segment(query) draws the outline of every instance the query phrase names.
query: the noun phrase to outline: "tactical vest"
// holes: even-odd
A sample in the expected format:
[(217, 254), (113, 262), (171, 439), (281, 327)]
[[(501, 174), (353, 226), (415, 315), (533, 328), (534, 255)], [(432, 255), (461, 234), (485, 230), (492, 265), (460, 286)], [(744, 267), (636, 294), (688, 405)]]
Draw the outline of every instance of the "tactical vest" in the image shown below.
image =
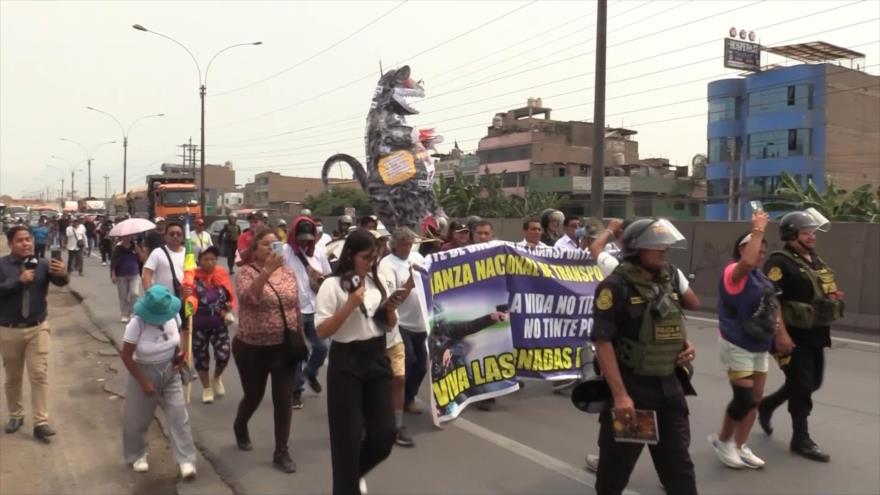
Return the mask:
[[(682, 310), (677, 302), (670, 304), (662, 316), (655, 310), (663, 295), (670, 299), (675, 297), (675, 291), (672, 285), (672, 279), (667, 271), (662, 274), (659, 283), (655, 282), (648, 278), (642, 269), (628, 261), (620, 264), (615, 270), (639, 295), (646, 302), (640, 326), (638, 341), (628, 337), (620, 337), (615, 343), (616, 356), (619, 362), (632, 369), (636, 375), (653, 376), (669, 376), (675, 372), (677, 358), (682, 350), (686, 335)], [(631, 304), (631, 300), (625, 300), (624, 304)]]
[(779, 254), (793, 261), (810, 282), (813, 288), (813, 298), (809, 303), (787, 300), (782, 300), (781, 305), (783, 319), (787, 326), (807, 329), (815, 327), (828, 326), (832, 322), (842, 317), (844, 310), (844, 302), (839, 300), (830, 300), (827, 295), (837, 292), (834, 272), (823, 263), (821, 268), (817, 270), (810, 266), (801, 256), (795, 256), (787, 250), (779, 250), (770, 255)]

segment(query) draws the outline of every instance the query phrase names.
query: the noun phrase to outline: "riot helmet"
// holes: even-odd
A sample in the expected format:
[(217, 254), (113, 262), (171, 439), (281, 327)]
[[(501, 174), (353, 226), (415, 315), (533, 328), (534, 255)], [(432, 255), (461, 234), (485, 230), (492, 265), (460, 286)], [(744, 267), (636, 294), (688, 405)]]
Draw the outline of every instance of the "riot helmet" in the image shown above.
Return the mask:
[(621, 240), (624, 258), (630, 258), (636, 256), (639, 250), (664, 250), (670, 248), (686, 248), (687, 243), (685, 238), (672, 223), (665, 219), (649, 218), (634, 220), (624, 231)]
[(820, 213), (816, 209), (811, 207), (803, 211), (797, 211), (788, 213), (781, 218), (779, 227), (780, 237), (783, 241), (788, 241), (796, 239), (799, 231), (809, 229), (825, 232), (830, 231), (830, 222)]

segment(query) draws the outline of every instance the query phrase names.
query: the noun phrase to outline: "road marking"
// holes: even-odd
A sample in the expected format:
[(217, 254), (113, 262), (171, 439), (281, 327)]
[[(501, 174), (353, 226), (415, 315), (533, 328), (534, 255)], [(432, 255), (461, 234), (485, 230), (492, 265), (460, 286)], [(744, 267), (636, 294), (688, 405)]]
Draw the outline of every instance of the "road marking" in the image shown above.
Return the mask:
[[(575, 467), (563, 461), (496, 432), (460, 417), (452, 421), (452, 425), (508, 451), (533, 462), (547, 469), (555, 472), (590, 488), (595, 488), (595, 476), (580, 468)], [(639, 495), (636, 491), (629, 490), (622, 492), (627, 495)]]
[[(847, 343), (866, 346), (876, 348), (880, 348), (880, 343), (862, 340), (845, 338), (841, 337), (836, 337), (832, 336), (831, 339), (838, 342)], [(718, 320), (714, 319), (690, 315), (687, 315), (687, 319), (695, 320), (714, 324), (718, 324)]]

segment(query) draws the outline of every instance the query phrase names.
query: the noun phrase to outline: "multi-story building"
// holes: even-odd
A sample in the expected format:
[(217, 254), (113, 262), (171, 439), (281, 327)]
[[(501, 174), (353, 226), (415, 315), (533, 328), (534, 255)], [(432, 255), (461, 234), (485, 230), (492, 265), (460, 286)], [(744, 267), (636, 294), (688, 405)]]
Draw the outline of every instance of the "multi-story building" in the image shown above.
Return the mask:
[[(708, 86), (708, 192), (707, 219), (719, 220), (748, 218), (751, 213), (750, 201), (770, 199), (780, 184), (781, 172), (787, 172), (804, 186), (810, 178), (821, 192), (828, 178), (838, 187), (850, 190), (868, 182), (874, 189), (880, 182), (880, 78), (858, 70), (828, 63), (806, 63), (787, 67), (775, 67), (741, 77), (710, 82)], [(862, 54), (821, 42), (765, 49), (774, 53), (806, 62), (859, 58)]]
[(456, 141), (452, 150), (447, 154), (440, 154), (434, 155), (435, 159), (435, 173), (436, 177), (453, 178), (456, 170), (460, 170), (464, 177), (474, 181), (479, 171), (479, 159), (477, 155), (470, 153), (466, 154), (461, 151)]
[[(479, 141), (479, 174), (500, 174), (506, 193), (525, 195), (528, 191), (560, 193), (568, 198), (562, 210), (573, 215), (591, 215), (591, 177), (594, 124), (590, 122), (551, 120), (551, 108), (543, 107), (541, 99), (529, 99), (527, 106), (496, 114), (486, 136)], [(702, 218), (704, 200), (699, 193), (699, 182), (687, 178), (687, 167), (671, 167), (666, 159), (639, 160), (638, 142), (634, 138), (636, 131), (622, 128), (607, 128), (605, 132), (605, 172), (604, 191), (606, 216), (626, 217), (655, 215), (676, 218)]]
[[(270, 171), (256, 174), (253, 183), (245, 186), (245, 196), (244, 200), (247, 207), (276, 209), (283, 215), (291, 215), (299, 212), (303, 204), (309, 196), (316, 196), (323, 192), (324, 188), (320, 178), (283, 176), (279, 173)], [(332, 187), (343, 187), (360, 188), (360, 184), (356, 180), (346, 179), (329, 179)]]

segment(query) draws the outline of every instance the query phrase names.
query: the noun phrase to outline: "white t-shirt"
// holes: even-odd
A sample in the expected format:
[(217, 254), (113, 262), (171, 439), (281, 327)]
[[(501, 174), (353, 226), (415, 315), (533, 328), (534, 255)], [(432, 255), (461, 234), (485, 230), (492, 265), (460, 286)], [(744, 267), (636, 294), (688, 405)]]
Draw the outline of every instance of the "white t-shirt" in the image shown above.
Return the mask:
[[(366, 289), (364, 300), (364, 305), (367, 311), (367, 317), (362, 313), (359, 307), (355, 309), (343, 323), (339, 329), (331, 338), (335, 341), (343, 343), (370, 339), (383, 336), (384, 332), (377, 326), (372, 317), (382, 302), (381, 293), (374, 282), (371, 275), (368, 275), (365, 284)], [(316, 299), (315, 325), (319, 326), (342, 308), (350, 295), (341, 287), (341, 278), (334, 276), (326, 279), (319, 289)]]
[[(161, 247), (153, 250), (144, 264), (144, 269), (150, 269), (153, 273), (153, 283), (162, 285), (174, 292), (173, 279), (171, 269), (168, 264), (168, 258), (165, 253), (166, 247)], [(181, 247), (178, 252), (172, 251), (169, 247), (167, 250), (171, 257), (179, 284), (183, 282), (184, 268), (185, 248)]]
[(577, 242), (567, 235), (563, 235), (554, 245), (554, 247), (569, 250), (580, 250), (580, 248), (577, 243)]
[(318, 238), (316, 242), (316, 246), (319, 246), (326, 249), (326, 245), (332, 241), (332, 237), (326, 233), (322, 232), (319, 238)]
[[(398, 322), (401, 327), (414, 332), (427, 332), (428, 322), (425, 293), (419, 271), (412, 270), (415, 286), (408, 296), (398, 308)], [(392, 254), (388, 255), (380, 261), (378, 269), (380, 276), (391, 283), (391, 292), (404, 286), (410, 277), (412, 265), (425, 267), (425, 259), (414, 249), (409, 255), (408, 259), (404, 260)]]
[[(608, 277), (620, 263), (617, 258), (608, 252), (600, 252), (597, 259), (597, 264), (602, 272), (604, 277)], [(678, 272), (679, 286), (679, 291), (682, 295), (689, 289), (689, 282), (687, 278), (680, 269), (676, 268)]]
[(516, 244), (517, 246), (522, 247), (528, 248), (543, 247), (549, 247), (548, 245), (540, 241), (537, 245), (533, 245), (528, 243), (525, 238), (523, 240)]
[(198, 256), (201, 251), (209, 247), (213, 246), (213, 242), (210, 234), (207, 230), (200, 233), (196, 232), (192, 232), (192, 244), (194, 256), (198, 259)]
[[(285, 266), (293, 272), (298, 286), (300, 307), (303, 314), (314, 314), (316, 310), (316, 295), (312, 290), (310, 286), (308, 273), (299, 258), (294, 252), (290, 245), (285, 243), (283, 246), (283, 258)], [(312, 257), (304, 256), (307, 262), (313, 270), (317, 271), (326, 276), (330, 275), (332, 271), (323, 248), (316, 246)]]
[(67, 226), (65, 234), (67, 239), (67, 251), (75, 251), (79, 250), (77, 244), (77, 240), (86, 241), (86, 230), (84, 225), (81, 224), (75, 228), (71, 225)]
[(175, 349), (180, 343), (178, 315), (171, 319), (161, 326), (147, 323), (136, 315), (130, 320), (125, 329), (123, 337), (124, 342), (135, 344), (134, 359), (137, 363), (149, 364), (160, 363), (168, 361), (174, 357)]

